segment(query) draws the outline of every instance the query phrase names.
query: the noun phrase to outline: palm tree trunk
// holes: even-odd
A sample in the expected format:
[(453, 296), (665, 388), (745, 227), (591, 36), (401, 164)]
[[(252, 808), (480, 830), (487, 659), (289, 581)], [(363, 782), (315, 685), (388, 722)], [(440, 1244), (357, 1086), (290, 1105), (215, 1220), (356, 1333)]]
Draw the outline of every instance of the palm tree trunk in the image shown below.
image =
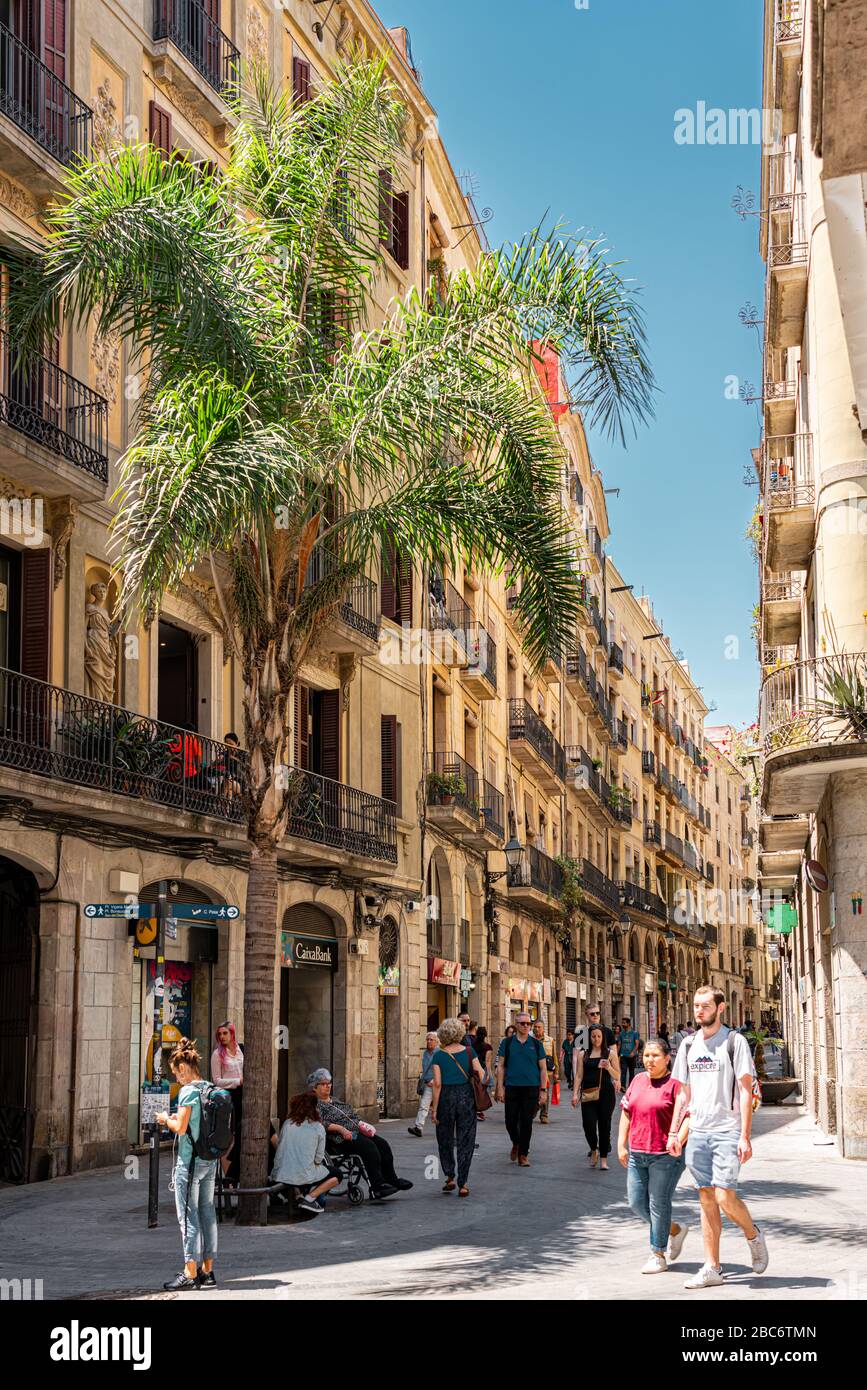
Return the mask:
[[(244, 998), (244, 1093), (240, 1179), (242, 1188), (262, 1187), (266, 1184), (274, 1051), (275, 956), (277, 924), (277, 852), (275, 844), (252, 847), (246, 902)], [(267, 1216), (267, 1198), (250, 1196), (240, 1198), (238, 1224), (265, 1224)]]

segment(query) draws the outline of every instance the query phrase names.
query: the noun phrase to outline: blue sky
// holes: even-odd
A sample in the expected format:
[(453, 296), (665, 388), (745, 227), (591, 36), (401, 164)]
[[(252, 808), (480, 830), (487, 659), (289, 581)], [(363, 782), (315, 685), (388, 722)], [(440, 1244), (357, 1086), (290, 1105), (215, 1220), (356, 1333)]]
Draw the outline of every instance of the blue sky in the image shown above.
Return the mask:
[[(760, 382), (757, 331), (743, 327), (737, 313), (746, 300), (763, 305), (757, 217), (741, 221), (729, 205), (738, 185), (759, 193), (759, 146), (749, 143), (679, 145), (674, 138), (676, 110), (756, 108), (761, 102), (762, 5), (756, 0), (730, 0), (719, 6), (696, 0), (593, 0), (585, 11), (567, 0), (373, 0), (385, 23), (407, 25), (415, 57), (454, 167), (471, 170), (478, 182), (477, 204), (495, 211), (487, 230), (492, 243), (521, 235), (547, 213), (604, 236), (641, 289), (652, 360), (659, 389), (656, 420), (624, 449), (591, 435), (594, 460), (621, 495), (608, 497), (612, 555), (638, 595), (644, 586), (675, 649), (682, 648), (706, 697), (719, 705), (710, 722), (753, 720), (758, 674), (750, 631), (757, 576), (744, 534), (757, 494), (742, 484), (743, 467), (759, 437), (756, 406), (725, 398), (726, 378)], [(739, 638), (739, 659), (726, 659), (726, 639)]]

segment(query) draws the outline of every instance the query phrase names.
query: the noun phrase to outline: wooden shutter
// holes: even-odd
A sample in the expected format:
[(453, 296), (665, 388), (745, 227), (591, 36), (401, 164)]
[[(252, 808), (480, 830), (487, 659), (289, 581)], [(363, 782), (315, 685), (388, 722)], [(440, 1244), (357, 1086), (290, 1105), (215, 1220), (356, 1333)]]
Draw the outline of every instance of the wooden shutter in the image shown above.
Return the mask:
[(392, 176), (388, 170), (379, 170), (379, 206), (380, 240), (383, 245), (390, 249), (392, 244), (393, 228)]
[(392, 254), (398, 265), (403, 269), (408, 269), (409, 265), (409, 192), (401, 192), (393, 195), (392, 202)]
[(294, 709), (295, 749), (294, 763), (297, 768), (308, 770), (310, 765), (309, 730), (309, 689), (302, 682), (297, 682), (294, 689)]
[(399, 610), (395, 620), (404, 624), (412, 624), (412, 597), (413, 593), (412, 580), (412, 568), (411, 559), (401, 555), (398, 562), (399, 576), (398, 605)]
[(47, 682), (49, 678), (50, 658), (50, 619), (52, 584), (52, 557), (50, 549), (23, 551), (21, 577), (22, 600), (21, 615), (21, 674)]
[(322, 775), (336, 782), (340, 782), (340, 722), (341, 694), (339, 690), (330, 690), (318, 693), (319, 719), (319, 770)]
[(396, 582), (396, 556), (393, 542), (385, 540), (382, 549), (380, 599), (380, 607), (382, 616), (395, 621), (399, 620), (397, 607), (398, 601), (398, 586)]
[(310, 100), (311, 90), (311, 66), (309, 61), (293, 55), (292, 66), (292, 87), (295, 106), (300, 106)]
[(11, 11), (11, 29), (16, 38), (37, 56), (41, 56), (40, 49), (40, 0), (13, 0)]
[(167, 157), (172, 153), (172, 115), (152, 99), (149, 103), (149, 142), (164, 152)]
[(381, 715), (381, 795), (384, 800), (397, 801), (397, 720), (395, 715)]
[(66, 0), (43, 0), (42, 53), (42, 61), (56, 77), (64, 81), (66, 77)]

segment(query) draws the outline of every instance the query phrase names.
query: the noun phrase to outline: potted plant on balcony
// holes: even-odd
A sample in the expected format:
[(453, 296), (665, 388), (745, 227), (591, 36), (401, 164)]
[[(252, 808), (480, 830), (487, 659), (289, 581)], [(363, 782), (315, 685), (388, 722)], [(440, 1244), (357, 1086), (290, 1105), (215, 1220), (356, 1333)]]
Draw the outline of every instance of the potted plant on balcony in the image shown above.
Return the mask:
[(867, 742), (867, 668), (863, 654), (844, 652), (826, 659), (818, 673), (826, 697), (816, 699), (817, 711), (825, 717), (847, 721), (855, 740)]
[(562, 885), (560, 893), (560, 899), (563, 909), (563, 920), (565, 928), (570, 930), (578, 923), (580, 910), (584, 897), (583, 891), (581, 862), (571, 856), (560, 854), (554, 858), (562, 873)]
[(436, 772), (428, 773), (427, 784), (429, 799), (441, 805), (448, 806), (453, 804), (456, 797), (466, 797), (467, 785), (465, 779), (456, 773), (441, 774)]
[(595, 757), (591, 759), (593, 769), (598, 772), (602, 772), (602, 759), (598, 757)]

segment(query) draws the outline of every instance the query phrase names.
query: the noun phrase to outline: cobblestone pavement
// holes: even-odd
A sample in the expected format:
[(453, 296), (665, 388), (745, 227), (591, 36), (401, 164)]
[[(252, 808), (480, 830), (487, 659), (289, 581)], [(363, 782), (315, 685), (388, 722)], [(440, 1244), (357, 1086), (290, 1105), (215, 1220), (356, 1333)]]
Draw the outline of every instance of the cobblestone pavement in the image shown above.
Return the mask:
[(625, 1198), (625, 1174), (613, 1154), (609, 1173), (588, 1169), (579, 1118), (568, 1106), (553, 1111), (548, 1127), (535, 1126), (529, 1170), (512, 1165), (499, 1105), (480, 1126), (469, 1199), (442, 1195), (431, 1128), (420, 1141), (407, 1134), (407, 1120), (383, 1122), (379, 1130), (394, 1145), (399, 1173), (414, 1180), (415, 1188), (384, 1203), (350, 1207), (344, 1198), (331, 1199), (327, 1213), (308, 1220), (237, 1231), (231, 1221), (221, 1226), (217, 1291), (174, 1296), (154, 1292), (180, 1268), (180, 1240), (168, 1186), (169, 1164), (163, 1155), (159, 1229), (146, 1228), (147, 1168), (143, 1159), (138, 1177), (124, 1177), (124, 1169), (105, 1169), (28, 1187), (0, 1189), (0, 1279), (42, 1279), (44, 1297), (261, 1299), (459, 1297), (519, 1298), (647, 1298), (718, 1300), (827, 1300), (867, 1298), (867, 1246), (864, 1239), (866, 1165), (841, 1159), (833, 1147), (814, 1144), (815, 1128), (798, 1106), (761, 1109), (755, 1123), (754, 1158), (745, 1169), (741, 1192), (767, 1236), (771, 1261), (765, 1276), (753, 1276), (744, 1239), (733, 1226), (724, 1229), (722, 1255), (729, 1281), (724, 1288), (688, 1293), (682, 1283), (702, 1262), (697, 1193), (687, 1173), (678, 1188), (674, 1213), (691, 1227), (679, 1266), (651, 1279), (638, 1273), (648, 1253), (647, 1233), (629, 1211)]

